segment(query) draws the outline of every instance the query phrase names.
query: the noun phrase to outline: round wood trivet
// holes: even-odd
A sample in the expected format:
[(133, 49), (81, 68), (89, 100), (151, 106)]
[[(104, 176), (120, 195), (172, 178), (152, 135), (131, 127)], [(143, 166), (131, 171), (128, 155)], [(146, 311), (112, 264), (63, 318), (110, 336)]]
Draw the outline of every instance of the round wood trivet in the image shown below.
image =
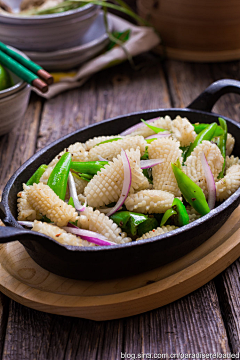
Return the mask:
[(29, 256), (22, 245), (18, 242), (11, 243), (0, 246), (0, 291), (21, 304), (40, 311), (69, 316), (80, 317), (100, 321), (120, 318), (139, 314), (162, 306), (181, 298), (205, 284), (225, 269), (240, 256), (240, 207), (238, 207), (221, 229), (203, 244), (193, 251), (175, 262), (145, 273), (127, 278), (96, 282), (72, 280), (52, 274), (38, 266)]

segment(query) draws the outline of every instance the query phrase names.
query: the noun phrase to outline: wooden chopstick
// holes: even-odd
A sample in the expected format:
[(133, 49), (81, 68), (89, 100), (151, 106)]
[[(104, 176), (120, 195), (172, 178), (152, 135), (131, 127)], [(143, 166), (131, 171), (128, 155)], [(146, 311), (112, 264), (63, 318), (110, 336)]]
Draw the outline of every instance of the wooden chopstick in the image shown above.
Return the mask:
[(22, 79), (44, 93), (48, 91), (48, 85), (53, 84), (53, 79), (52, 75), (45, 71), (42, 67), (27, 59), (22, 56), (14, 51), (1, 42), (0, 43), (0, 63), (6, 67)]
[(27, 59), (13, 50), (11, 49), (7, 46), (4, 43), (0, 42), (0, 50), (2, 51), (11, 57), (24, 66), (28, 69), (35, 74), (36, 74), (41, 78), (49, 85), (51, 85), (53, 82), (53, 76), (46, 71), (39, 65)]
[(4, 66), (10, 70), (23, 80), (33, 86), (40, 90), (40, 91), (44, 93), (48, 91), (48, 85), (35, 74), (26, 68), (11, 57), (9, 56), (5, 53), (0, 50), (0, 63)]

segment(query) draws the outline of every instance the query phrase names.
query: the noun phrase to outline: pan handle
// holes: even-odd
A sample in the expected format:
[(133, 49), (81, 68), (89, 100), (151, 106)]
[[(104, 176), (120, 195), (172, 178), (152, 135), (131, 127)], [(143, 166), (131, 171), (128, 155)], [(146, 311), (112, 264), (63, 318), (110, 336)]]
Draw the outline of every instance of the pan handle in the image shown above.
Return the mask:
[(21, 239), (24, 243), (29, 240), (33, 240), (41, 242), (46, 241), (47, 237), (45, 235), (31, 231), (32, 230), (23, 229), (22, 226), (17, 224), (20, 227), (13, 226), (11, 219), (6, 215), (6, 211), (4, 206), (2, 202), (0, 202), (0, 219), (2, 219), (5, 224), (10, 226), (0, 226), (0, 244), (16, 241), (21, 241)]
[(221, 96), (227, 93), (236, 93), (240, 94), (240, 81), (229, 79), (223, 79), (213, 83), (207, 88), (190, 104), (189, 104), (187, 108), (191, 109), (204, 111), (206, 112), (210, 112), (217, 101)]
[(30, 237), (29, 236), (33, 237), (33, 232), (24, 229), (20, 229), (8, 226), (0, 226), (0, 243), (5, 243), (22, 240), (28, 240), (26, 239)]
[(6, 214), (4, 206), (2, 202), (0, 202), (0, 219), (4, 220), (6, 218)]
[(7, 215), (7, 213), (4, 206), (3, 202), (0, 202), (0, 218), (4, 223), (5, 225), (14, 226), (19, 228), (22, 229), (21, 225), (14, 225), (14, 218), (13, 220), (12, 215)]

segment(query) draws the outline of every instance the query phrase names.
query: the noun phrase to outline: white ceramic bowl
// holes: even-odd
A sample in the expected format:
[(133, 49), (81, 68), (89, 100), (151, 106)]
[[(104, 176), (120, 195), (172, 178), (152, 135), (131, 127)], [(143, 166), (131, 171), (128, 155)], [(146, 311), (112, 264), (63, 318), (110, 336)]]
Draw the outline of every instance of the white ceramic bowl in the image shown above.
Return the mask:
[[(37, 63), (47, 70), (50, 71), (56, 71), (69, 70), (74, 68), (97, 55), (102, 51), (103, 51), (109, 42), (109, 37), (106, 31), (103, 12), (101, 11), (96, 19), (85, 34), (80, 40), (78, 46), (73, 47), (56, 51), (42, 52), (26, 52), (26, 55), (33, 61)], [(112, 23), (110, 20), (108, 24), (109, 28), (109, 31), (112, 31)]]
[[(0, 14), (0, 40), (9, 45), (14, 46), (22, 50), (33, 51), (52, 51), (64, 49), (79, 45), (79, 38), (84, 35), (96, 18), (100, 10), (100, 7), (92, 4), (88, 4), (77, 9), (55, 14), (32, 16), (26, 17), (8, 14)], [(11, 7), (13, 6), (12, 1), (14, 0), (5, 0), (5, 3)], [(21, 0), (15, 0), (14, 3), (20, 5)], [(15, 4), (15, 10), (17, 7)]]
[[(8, 132), (13, 129), (16, 124), (21, 121), (24, 115), (27, 108), (31, 89), (30, 85), (24, 82), (20, 79), (14, 74), (10, 72), (15, 86), (13, 86), (0, 92), (0, 136)], [(18, 50), (13, 49), (22, 55), (26, 56)]]

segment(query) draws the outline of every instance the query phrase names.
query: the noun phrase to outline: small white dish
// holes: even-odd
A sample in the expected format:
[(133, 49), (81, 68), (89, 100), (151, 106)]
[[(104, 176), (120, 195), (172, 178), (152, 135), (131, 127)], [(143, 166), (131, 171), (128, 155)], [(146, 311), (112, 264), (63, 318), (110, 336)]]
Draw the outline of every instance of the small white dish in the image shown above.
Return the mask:
[[(25, 17), (6, 13), (0, 13), (0, 37), (1, 41), (8, 45), (14, 46), (24, 51), (50, 51), (64, 49), (78, 45), (80, 37), (84, 35), (96, 18), (100, 10), (100, 7), (92, 4), (88, 4), (77, 9), (55, 14), (32, 16)], [(11, 7), (11, 0), (4, 1)], [(16, 0), (19, 4), (21, 0)]]

